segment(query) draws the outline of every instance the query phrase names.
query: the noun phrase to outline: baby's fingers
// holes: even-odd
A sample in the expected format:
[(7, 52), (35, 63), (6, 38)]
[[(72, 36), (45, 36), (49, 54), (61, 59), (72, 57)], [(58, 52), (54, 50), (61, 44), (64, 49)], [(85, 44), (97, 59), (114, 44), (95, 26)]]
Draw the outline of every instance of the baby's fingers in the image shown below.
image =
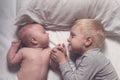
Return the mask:
[(56, 55), (52, 53), (50, 57), (52, 61), (56, 62)]
[(15, 47), (20, 45), (21, 41), (19, 40), (16, 40), (12, 41), (12, 46), (16, 46)]
[(57, 48), (53, 48), (51, 51), (52, 53), (57, 52)]

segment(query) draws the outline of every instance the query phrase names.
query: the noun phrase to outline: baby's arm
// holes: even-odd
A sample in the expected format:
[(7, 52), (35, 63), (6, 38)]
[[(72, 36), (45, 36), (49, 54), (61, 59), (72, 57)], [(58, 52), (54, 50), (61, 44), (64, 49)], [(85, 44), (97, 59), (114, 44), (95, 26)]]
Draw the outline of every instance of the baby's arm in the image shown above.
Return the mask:
[(22, 53), (19, 51), (17, 51), (20, 45), (20, 41), (13, 41), (11, 44), (11, 46), (8, 52), (7, 56), (7, 60), (10, 66), (11, 65), (15, 65), (19, 63), (22, 59)]
[(58, 65), (59, 67), (58, 63), (57, 63), (50, 58), (49, 65), (51, 69), (55, 71), (58, 70)]

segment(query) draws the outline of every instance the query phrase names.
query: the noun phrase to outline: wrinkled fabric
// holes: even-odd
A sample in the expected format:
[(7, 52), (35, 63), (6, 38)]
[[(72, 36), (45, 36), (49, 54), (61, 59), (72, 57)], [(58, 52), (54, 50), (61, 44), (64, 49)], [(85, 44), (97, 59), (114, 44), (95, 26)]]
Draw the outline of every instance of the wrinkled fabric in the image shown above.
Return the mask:
[(27, 9), (21, 10), (21, 11), (17, 18), (16, 23), (18, 25), (23, 25), (27, 23), (36, 22), (37, 22), (43, 25), (46, 29), (55, 30), (69, 30), (74, 22), (75, 20), (84, 18), (88, 18), (97, 19), (101, 21), (102, 22), (107, 33), (115, 34), (116, 34), (120, 35), (120, 13), (120, 1), (116, 0), (31, 0), (31, 1), (26, 8)]

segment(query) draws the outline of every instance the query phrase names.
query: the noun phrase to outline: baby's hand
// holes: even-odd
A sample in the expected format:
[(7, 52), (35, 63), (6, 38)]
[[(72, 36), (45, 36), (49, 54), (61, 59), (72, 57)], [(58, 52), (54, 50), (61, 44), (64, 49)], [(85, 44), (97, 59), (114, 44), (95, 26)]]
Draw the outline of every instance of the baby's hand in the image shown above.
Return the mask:
[(19, 47), (21, 42), (20, 40), (15, 40), (11, 42), (11, 46), (14, 47)]
[(55, 61), (50, 58), (50, 68), (54, 71), (58, 70), (59, 64), (55, 62)]

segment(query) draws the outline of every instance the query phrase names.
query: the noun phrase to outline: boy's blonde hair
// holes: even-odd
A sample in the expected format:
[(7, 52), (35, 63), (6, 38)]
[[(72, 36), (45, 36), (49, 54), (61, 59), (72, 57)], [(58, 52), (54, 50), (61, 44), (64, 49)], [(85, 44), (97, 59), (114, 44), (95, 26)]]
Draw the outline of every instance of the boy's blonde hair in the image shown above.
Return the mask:
[(81, 20), (77, 20), (74, 25), (75, 26), (80, 26), (80, 29), (82, 26), (83, 31), (82, 31), (85, 36), (91, 36), (92, 37), (94, 42), (93, 45), (96, 47), (102, 47), (100, 46), (104, 43), (105, 37), (105, 32), (103, 26), (100, 21), (93, 19), (79, 19)]

